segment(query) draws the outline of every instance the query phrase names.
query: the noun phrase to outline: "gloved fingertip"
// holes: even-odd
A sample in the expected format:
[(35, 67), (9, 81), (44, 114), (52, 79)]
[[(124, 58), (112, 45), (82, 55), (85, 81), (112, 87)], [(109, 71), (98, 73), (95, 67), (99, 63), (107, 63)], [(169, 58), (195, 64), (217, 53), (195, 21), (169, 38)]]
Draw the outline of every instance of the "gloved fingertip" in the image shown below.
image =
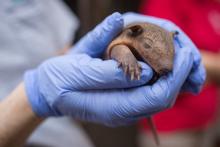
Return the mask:
[(200, 90), (201, 92), (202, 86), (201, 85), (199, 86), (191, 86), (193, 85), (186, 87), (182, 89), (182, 92), (190, 92), (195, 95), (199, 94)]
[(205, 69), (202, 64), (196, 69), (198, 70), (194, 70), (189, 77), (189, 80), (196, 85), (203, 85), (206, 79), (206, 73)]
[(196, 46), (188, 36), (177, 26), (174, 28), (177, 28), (179, 32), (179, 34), (175, 39), (176, 42), (178, 42), (178, 44), (180, 47), (181, 48), (186, 47), (190, 47), (189, 51), (190, 49), (193, 53), (194, 59), (193, 68), (192, 68), (193, 70), (197, 68), (200, 65), (201, 61), (201, 55), (197, 47)]
[(112, 13), (109, 17), (111, 17), (117, 21), (123, 21), (121, 13), (117, 12)]
[(92, 57), (100, 57), (103, 53), (107, 46), (113, 39), (123, 28), (124, 22), (121, 14), (117, 12), (115, 12), (106, 18), (98, 25), (91, 31), (80, 40), (74, 47), (71, 52), (72, 53), (79, 53), (83, 54), (83, 53), (87, 54)]
[[(124, 22), (122, 16), (119, 12), (115, 12), (109, 16), (105, 19), (103, 24), (101, 25), (105, 27), (102, 27), (107, 30), (105, 31), (108, 31), (114, 29), (115, 31), (115, 33), (119, 33), (119, 31), (123, 28)], [(115, 37), (115, 34), (114, 35)]]
[(153, 75), (153, 71), (151, 67), (145, 63), (141, 62), (138, 63), (140, 64), (142, 69), (141, 76), (141, 80), (145, 81), (146, 82), (147, 82), (152, 79)]

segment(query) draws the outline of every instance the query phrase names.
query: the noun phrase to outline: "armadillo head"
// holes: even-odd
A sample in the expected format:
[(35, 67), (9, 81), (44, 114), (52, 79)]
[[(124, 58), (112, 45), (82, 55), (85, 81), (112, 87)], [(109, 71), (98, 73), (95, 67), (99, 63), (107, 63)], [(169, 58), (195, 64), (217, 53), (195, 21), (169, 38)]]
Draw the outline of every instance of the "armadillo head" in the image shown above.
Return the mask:
[(136, 58), (145, 62), (149, 64), (154, 70), (158, 75), (163, 75), (172, 70), (173, 66), (174, 51), (173, 38), (173, 33), (171, 33), (160, 27), (156, 25), (148, 23), (138, 23), (127, 26), (122, 33), (122, 36), (127, 36), (127, 41), (125, 41), (129, 47), (136, 57)]

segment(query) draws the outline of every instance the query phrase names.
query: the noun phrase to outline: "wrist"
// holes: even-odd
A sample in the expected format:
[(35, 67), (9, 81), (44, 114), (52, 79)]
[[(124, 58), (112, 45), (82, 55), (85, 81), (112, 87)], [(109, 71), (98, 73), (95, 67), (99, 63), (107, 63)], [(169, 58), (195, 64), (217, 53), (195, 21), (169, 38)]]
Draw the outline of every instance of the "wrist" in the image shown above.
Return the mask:
[(16, 112), (16, 114), (19, 114), (15, 116), (22, 118), (27, 118), (23, 120), (26, 120), (35, 121), (39, 122), (43, 120), (43, 119), (36, 115), (31, 106), (29, 102), (25, 91), (24, 85), (22, 82), (13, 92), (10, 96), (3, 101), (3, 105), (7, 107), (8, 106), (10, 106), (11, 107), (7, 110), (9, 111)]
[(24, 88), (24, 84), (22, 83), (6, 98), (0, 103), (0, 114), (1, 123), (0, 126), (0, 146), (22, 146), (25, 141), (29, 135), (44, 119), (41, 118), (36, 115), (33, 111), (28, 101)]

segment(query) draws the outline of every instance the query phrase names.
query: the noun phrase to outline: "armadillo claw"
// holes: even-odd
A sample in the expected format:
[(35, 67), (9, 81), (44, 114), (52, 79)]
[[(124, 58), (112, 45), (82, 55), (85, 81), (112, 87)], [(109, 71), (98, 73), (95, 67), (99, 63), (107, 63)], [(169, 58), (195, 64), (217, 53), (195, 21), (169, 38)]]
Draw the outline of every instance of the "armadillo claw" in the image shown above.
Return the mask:
[(129, 75), (131, 81), (132, 80), (140, 80), (140, 78), (141, 70), (142, 70), (140, 65), (136, 62), (137, 63), (126, 64), (128, 63), (122, 63), (122, 68), (125, 74), (125, 75)]
[(128, 67), (129, 68), (127, 64), (123, 64), (122, 67), (125, 75), (129, 74), (128, 73), (128, 69), (129, 71)]
[(130, 79), (133, 80), (134, 80), (134, 74), (135, 74), (133, 69), (131, 69), (129, 70), (130, 74)]
[(135, 76), (137, 80), (140, 80), (140, 76), (141, 72), (142, 68), (141, 70), (141, 65), (139, 63), (138, 65), (135, 69)]

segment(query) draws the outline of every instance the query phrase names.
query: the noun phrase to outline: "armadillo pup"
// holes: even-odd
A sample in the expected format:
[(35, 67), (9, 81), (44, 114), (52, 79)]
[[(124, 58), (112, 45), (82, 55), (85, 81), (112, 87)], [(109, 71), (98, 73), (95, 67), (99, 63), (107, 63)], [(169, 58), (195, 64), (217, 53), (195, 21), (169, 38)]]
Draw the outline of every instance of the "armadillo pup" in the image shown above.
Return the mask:
[(136, 23), (126, 26), (121, 33), (110, 43), (105, 53), (105, 59), (115, 59), (119, 63), (119, 67), (121, 67), (126, 75), (130, 75), (131, 80), (136, 79), (140, 79), (141, 67), (137, 61), (143, 61), (151, 66), (157, 76), (160, 76), (165, 74), (172, 70), (173, 65), (174, 51), (173, 38), (175, 33), (166, 31), (166, 30), (156, 25), (149, 23)]

